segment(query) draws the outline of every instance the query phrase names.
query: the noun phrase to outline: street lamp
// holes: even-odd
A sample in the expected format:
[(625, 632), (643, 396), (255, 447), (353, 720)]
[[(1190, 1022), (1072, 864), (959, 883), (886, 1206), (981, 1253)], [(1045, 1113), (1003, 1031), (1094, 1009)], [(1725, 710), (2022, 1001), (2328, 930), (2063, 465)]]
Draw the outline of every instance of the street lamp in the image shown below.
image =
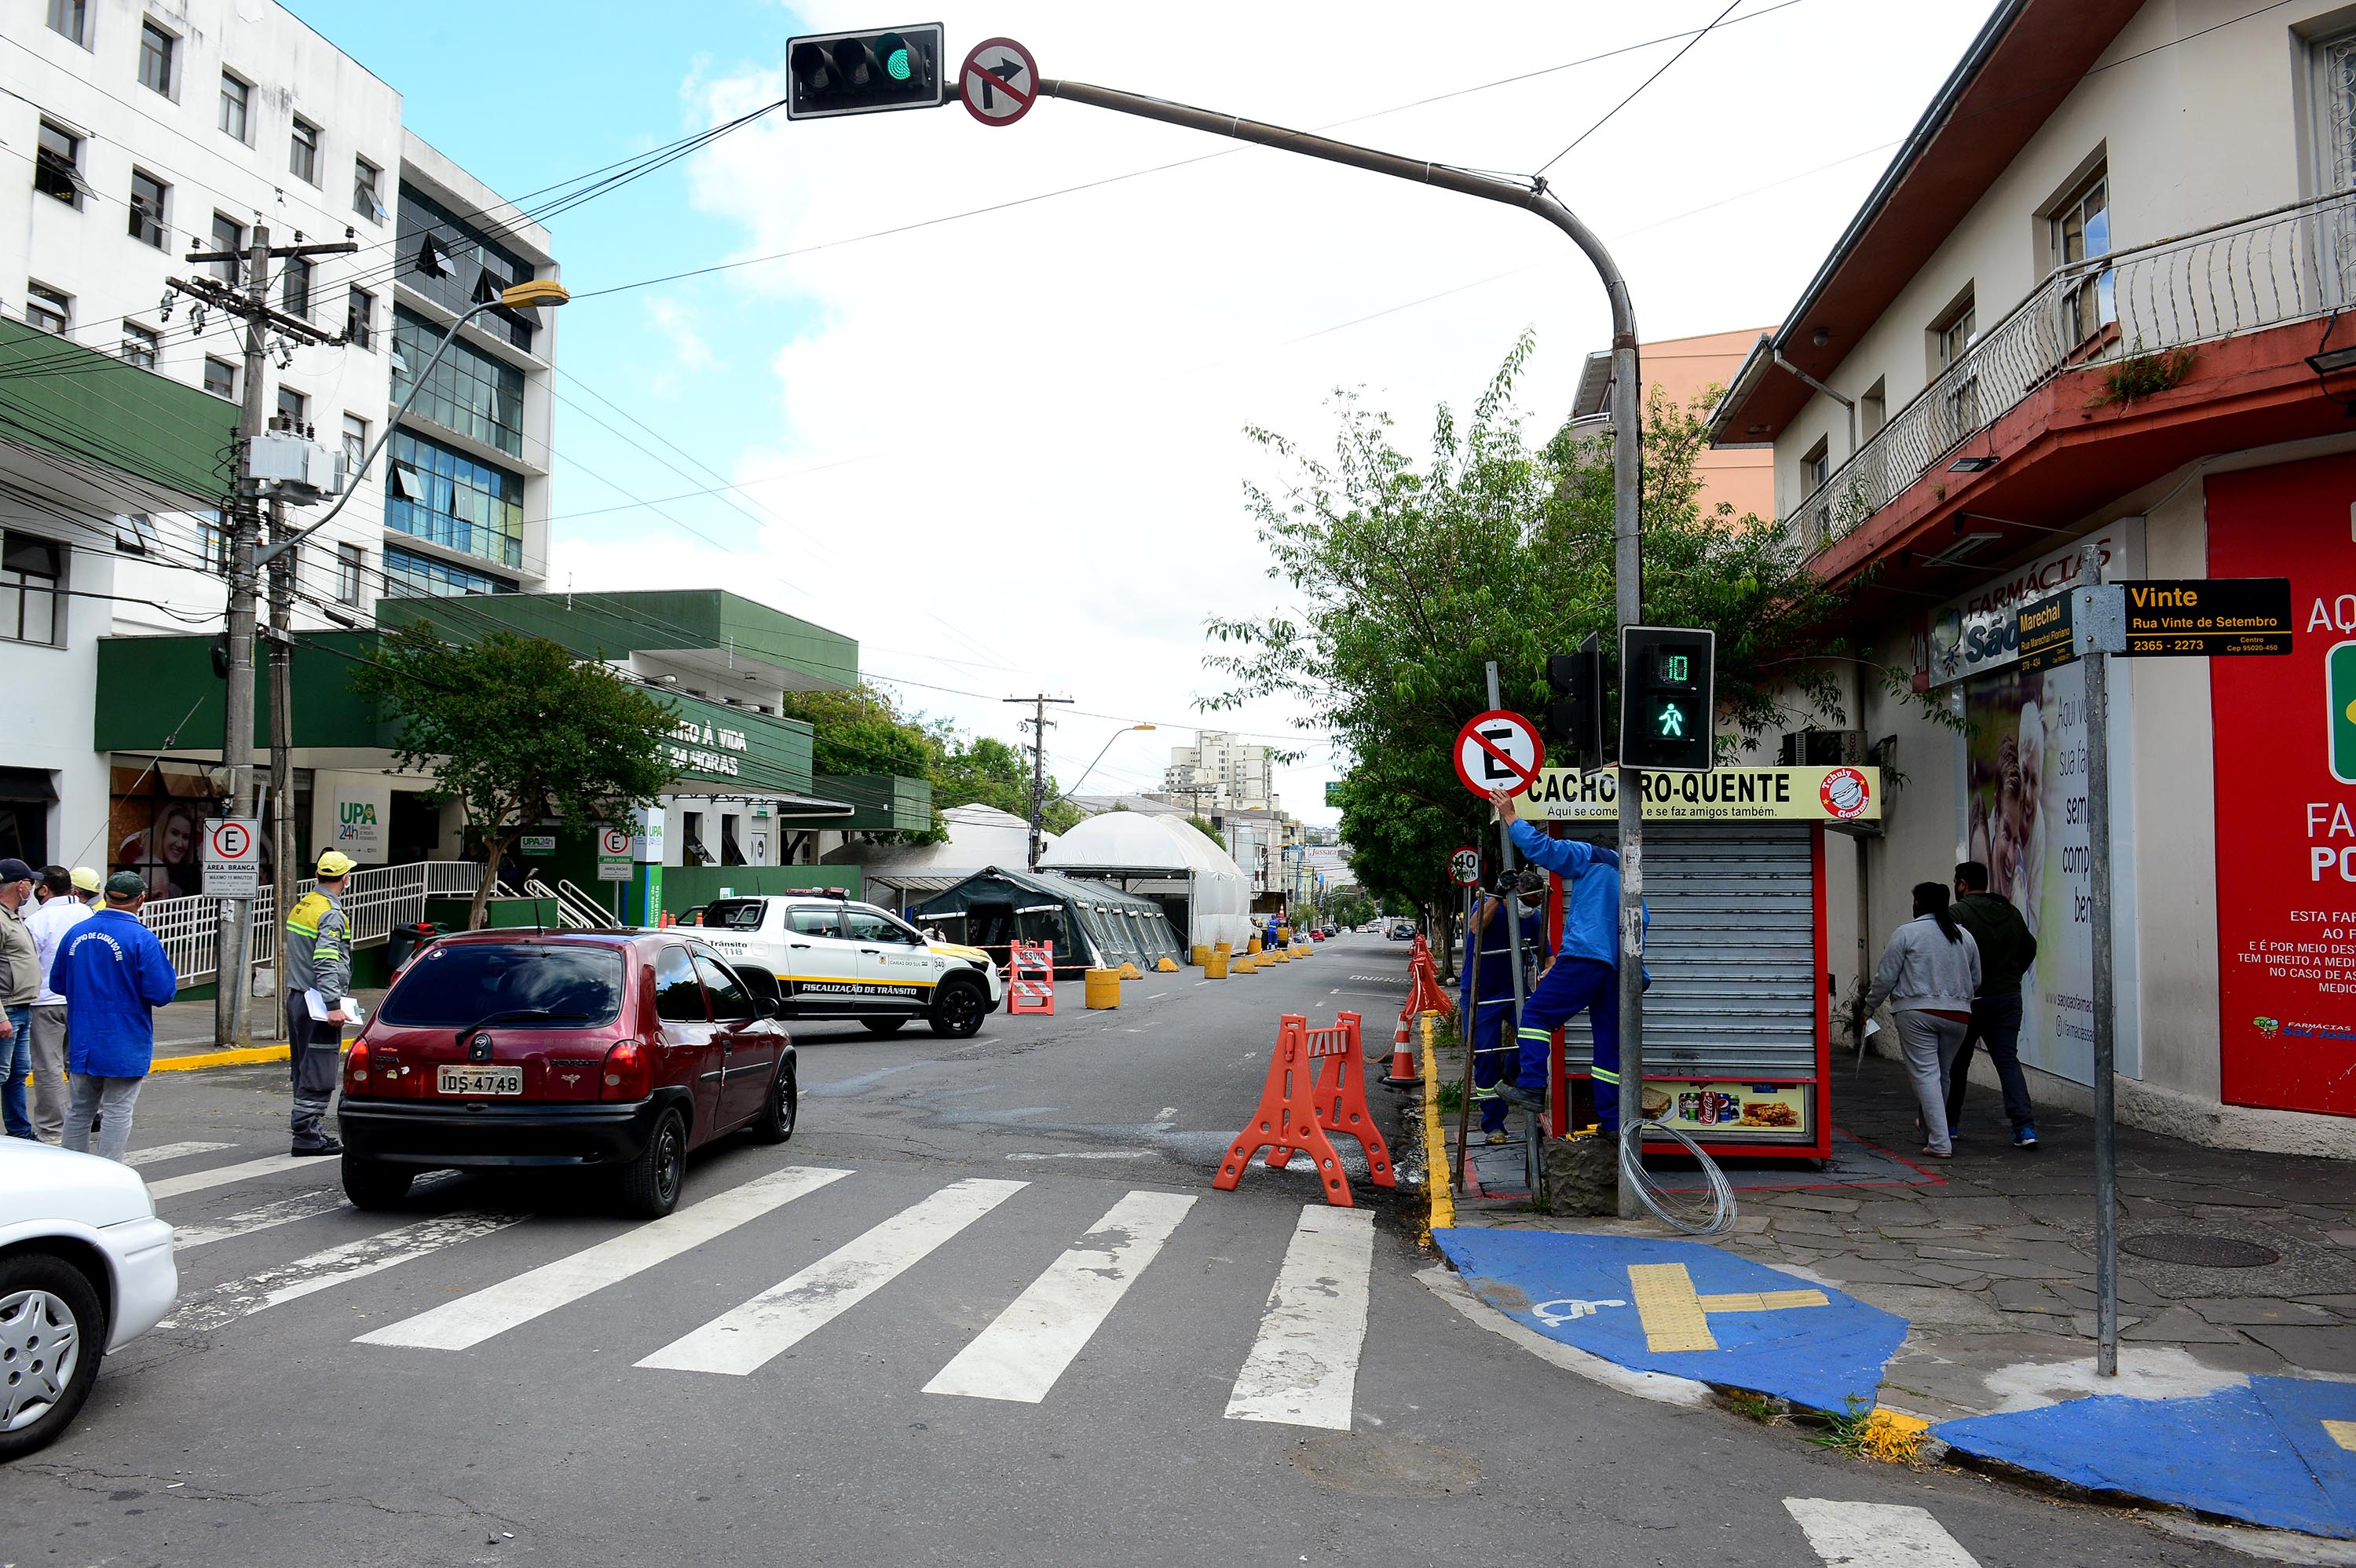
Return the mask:
[(462, 328), (476, 316), (497, 307), (513, 310), (561, 306), (570, 301), (569, 292), (555, 280), (531, 279), (507, 287), (492, 298), (474, 304), (453, 322), (423, 367), (412, 373), (411, 389), (363, 456), (342, 494), (327, 513), (316, 522), (257, 551), (254, 563), (258, 569), (327, 526), (359, 490), (360, 477), (366, 474), (423, 389), (431, 372), (456, 339)]
[(1104, 747), (1075, 783), (1063, 795), (1061, 798), (1068, 799), (1109, 751), (1110, 746), (1117, 741), (1123, 733), (1143, 731), (1153, 731), (1158, 727), (1151, 723), (1137, 723), (1119, 731), (1108, 740)]

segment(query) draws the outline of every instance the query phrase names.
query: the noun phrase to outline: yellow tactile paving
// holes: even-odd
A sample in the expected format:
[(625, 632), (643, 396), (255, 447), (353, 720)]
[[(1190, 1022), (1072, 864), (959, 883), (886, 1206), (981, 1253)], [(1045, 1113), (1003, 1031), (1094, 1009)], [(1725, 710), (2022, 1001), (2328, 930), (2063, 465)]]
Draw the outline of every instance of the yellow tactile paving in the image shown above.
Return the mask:
[(1699, 1296), (1699, 1305), (1704, 1313), (1749, 1313), (1830, 1305), (1828, 1297), (1820, 1290), (1791, 1290), (1760, 1293), (1737, 1293)]
[(1647, 1337), (1647, 1349), (1654, 1352), (1711, 1350), (1719, 1348), (1708, 1327), (1702, 1302), (1694, 1286), (1687, 1267), (1682, 1264), (1628, 1264), (1633, 1298)]

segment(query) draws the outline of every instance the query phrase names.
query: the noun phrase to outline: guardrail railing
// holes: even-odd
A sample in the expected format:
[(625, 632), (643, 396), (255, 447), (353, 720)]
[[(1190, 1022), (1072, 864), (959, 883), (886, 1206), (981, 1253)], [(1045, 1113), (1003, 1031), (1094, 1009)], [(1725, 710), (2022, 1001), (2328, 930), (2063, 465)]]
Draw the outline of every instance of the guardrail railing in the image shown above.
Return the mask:
[[(479, 880), (482, 867), (472, 862), (432, 862), (361, 868), (351, 873), (342, 901), (358, 948), (386, 941), (394, 927), (422, 921), (427, 898), (471, 896)], [(161, 939), (182, 987), (217, 976), (218, 898), (197, 896), (149, 901), (141, 911), (141, 920)], [(279, 929), (273, 889), (265, 884), (251, 906), (250, 955), (256, 965), (275, 963)], [(293, 884), (297, 899), (314, 887), (316, 879), (305, 877)]]
[(2056, 375), (2089, 366), (2138, 363), (2132, 379), (2152, 391), (2183, 374), (2164, 358), (2171, 351), (2254, 330), (2320, 316), (2356, 302), (2356, 191), (2284, 206), (2228, 223), (2059, 267), (1870, 437), (1790, 515), (1801, 542), (1812, 553), (1846, 536)]

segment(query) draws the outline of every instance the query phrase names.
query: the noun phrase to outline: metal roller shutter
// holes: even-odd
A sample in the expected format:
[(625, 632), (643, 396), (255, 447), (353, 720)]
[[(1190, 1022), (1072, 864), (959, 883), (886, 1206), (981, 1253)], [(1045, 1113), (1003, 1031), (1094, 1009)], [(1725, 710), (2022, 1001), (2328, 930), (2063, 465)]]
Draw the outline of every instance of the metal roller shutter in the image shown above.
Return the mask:
[[(1648, 1077), (1759, 1081), (1815, 1078), (1816, 1071), (1813, 864), (1810, 826), (1804, 823), (1677, 825), (1646, 825), (1644, 874), (1651, 922), (1646, 963), (1654, 982), (1645, 998), (1645, 1065)], [(1569, 1070), (1584, 1072), (1592, 1063), (1587, 1028), (1577, 1022), (1565, 1035)]]

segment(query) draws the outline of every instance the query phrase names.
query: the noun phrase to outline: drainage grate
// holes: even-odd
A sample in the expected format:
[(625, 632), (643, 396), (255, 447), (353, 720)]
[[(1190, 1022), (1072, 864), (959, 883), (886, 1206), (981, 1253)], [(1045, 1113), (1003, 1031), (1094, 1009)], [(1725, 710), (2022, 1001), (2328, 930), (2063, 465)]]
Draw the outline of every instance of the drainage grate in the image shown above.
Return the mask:
[(2162, 1232), (2140, 1235), (2123, 1240), (2121, 1249), (2136, 1256), (2169, 1264), (2200, 1267), (2239, 1268), (2261, 1267), (2279, 1262), (2281, 1255), (2276, 1250), (2239, 1239), (2201, 1234)]

